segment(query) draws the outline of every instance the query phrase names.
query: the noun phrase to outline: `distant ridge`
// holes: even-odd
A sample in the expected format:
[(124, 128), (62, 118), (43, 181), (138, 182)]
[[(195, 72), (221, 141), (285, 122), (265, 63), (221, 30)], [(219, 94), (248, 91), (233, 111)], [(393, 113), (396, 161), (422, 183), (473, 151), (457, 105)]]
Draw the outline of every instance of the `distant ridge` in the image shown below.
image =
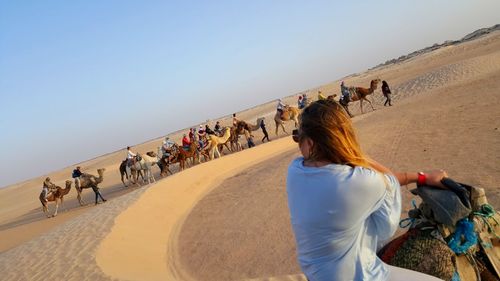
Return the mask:
[(388, 65), (402, 62), (412, 58), (426, 53), (431, 52), (440, 48), (453, 45), (457, 45), (469, 41), (474, 40), (480, 37), (495, 31), (500, 30), (500, 23), (493, 26), (486, 28), (482, 28), (475, 31), (466, 35), (460, 40), (448, 40), (440, 44), (437, 43), (431, 46), (413, 52), (409, 54), (398, 57), (399, 58), (389, 60), (376, 66), (369, 69), (370, 70), (376, 69), (380, 67)]

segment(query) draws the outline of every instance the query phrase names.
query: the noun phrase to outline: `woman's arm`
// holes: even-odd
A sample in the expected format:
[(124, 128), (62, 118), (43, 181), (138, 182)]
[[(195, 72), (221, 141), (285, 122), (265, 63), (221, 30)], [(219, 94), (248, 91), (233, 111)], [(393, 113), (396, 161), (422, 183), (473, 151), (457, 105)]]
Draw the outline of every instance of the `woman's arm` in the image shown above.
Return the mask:
[[(376, 161), (372, 159), (367, 160), (371, 166), (378, 171), (384, 173), (389, 174), (393, 174), (397, 179), (400, 185), (406, 185), (412, 183), (417, 183), (419, 175), (419, 172), (393, 172), (389, 169)], [(434, 170), (432, 171), (428, 171), (424, 172), (425, 180), (425, 184), (442, 188), (444, 189), (445, 187), (441, 182), (442, 179), (448, 177), (447, 173), (443, 170)]]

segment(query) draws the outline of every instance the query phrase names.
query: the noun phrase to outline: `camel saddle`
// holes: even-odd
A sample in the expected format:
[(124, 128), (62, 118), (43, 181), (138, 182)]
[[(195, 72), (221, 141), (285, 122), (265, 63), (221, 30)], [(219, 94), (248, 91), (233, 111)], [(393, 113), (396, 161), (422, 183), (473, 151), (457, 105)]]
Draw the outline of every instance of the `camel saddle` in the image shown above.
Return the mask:
[(483, 189), (456, 182), (449, 178), (442, 181), (447, 190), (424, 186), (420, 186), (411, 192), (423, 198), (421, 204), (408, 212), (409, 218), (401, 220), (400, 227), (405, 222), (410, 221), (410, 229), (404, 234), (391, 241), (378, 252), (378, 256), (385, 262), (391, 265), (421, 272), (446, 280), (499, 280), (500, 270), (500, 213), (496, 212), (488, 203)]

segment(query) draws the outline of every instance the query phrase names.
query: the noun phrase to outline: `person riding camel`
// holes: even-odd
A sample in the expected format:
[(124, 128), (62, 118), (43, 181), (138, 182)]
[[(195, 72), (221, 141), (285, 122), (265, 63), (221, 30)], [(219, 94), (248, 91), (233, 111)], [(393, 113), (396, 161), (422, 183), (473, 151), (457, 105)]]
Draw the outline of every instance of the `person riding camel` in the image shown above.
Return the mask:
[(185, 150), (189, 150), (189, 149), (191, 142), (190, 138), (185, 134), (184, 134), (182, 139), (182, 143), (183, 147)]
[(44, 180), (42, 189), (43, 197), (45, 202), (49, 202), (47, 198), (56, 190), (56, 188), (55, 184), (52, 183), (50, 178), (48, 177)]
[(205, 130), (202, 125), (200, 125), (197, 133), (198, 137), (199, 147), (202, 148), (203, 148), (206, 142), (206, 134)]
[(345, 103), (347, 100), (347, 103), (350, 99), (350, 95), (349, 88), (346, 86), (345, 85), (344, 81), (342, 81), (340, 86), (341, 88), (341, 95), (340, 99), (341, 103)]
[(318, 91), (318, 100), (326, 100), (326, 96), (322, 94), (324, 93), (320, 92), (322, 91)]
[(74, 178), (75, 183), (75, 187), (78, 188), (80, 187), (80, 176), (83, 174), (80, 169), (80, 166), (78, 166), (73, 170), (72, 175), (73, 180)]
[(129, 167), (135, 164), (136, 160), (137, 153), (132, 152), (131, 147), (128, 146), (127, 149), (127, 166), (129, 166)]
[(238, 122), (239, 122), (239, 121), (236, 116), (236, 113), (233, 113), (232, 121), (233, 127), (236, 127)]
[(303, 94), (303, 98), (302, 102), (305, 108), (309, 103), (308, 98), (306, 93)]
[(215, 132), (211, 129), (210, 128), (208, 124), (206, 124), (205, 127), (205, 131), (207, 135), (215, 135)]
[(174, 142), (171, 141), (168, 136), (167, 136), (163, 142), (162, 146), (163, 154), (165, 158), (167, 163), (168, 163), (173, 160), (174, 156), (173, 152)]
[(214, 128), (214, 132), (218, 135), (220, 136), (222, 133), (220, 123), (221, 122), (217, 121)]
[(195, 129), (194, 128), (190, 128), (189, 131), (189, 136), (188, 134), (190, 142), (195, 141), (196, 141), (195, 133)]
[(300, 109), (304, 108), (303, 96), (301, 95), (299, 95), (297, 103), (298, 104), (298, 108)]
[(283, 103), (282, 99), (279, 99), (278, 102), (277, 106), (277, 110), (279, 113), (281, 120), (283, 117), (284, 109), (288, 106), (284, 103)]

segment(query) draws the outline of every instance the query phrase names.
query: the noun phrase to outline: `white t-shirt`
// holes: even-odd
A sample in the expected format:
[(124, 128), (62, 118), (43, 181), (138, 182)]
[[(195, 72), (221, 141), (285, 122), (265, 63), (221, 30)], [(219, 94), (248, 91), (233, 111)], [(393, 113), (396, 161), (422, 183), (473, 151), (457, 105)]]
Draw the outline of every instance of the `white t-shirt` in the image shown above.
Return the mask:
[(136, 155), (136, 154), (129, 150), (127, 152), (127, 159), (131, 159), (135, 157)]
[(345, 165), (330, 164), (322, 167), (307, 167), (303, 165), (303, 157), (295, 159), (288, 167), (287, 185), (288, 201), (292, 225), (297, 245), (298, 257), (301, 268), (310, 281), (353, 280), (387, 280), (389, 272), (387, 267), (376, 255), (376, 251), (382, 247), (384, 243), (388, 241), (397, 229), (401, 211), (401, 198), (399, 181), (392, 175), (384, 175), (373, 170), (361, 167), (352, 167)]

